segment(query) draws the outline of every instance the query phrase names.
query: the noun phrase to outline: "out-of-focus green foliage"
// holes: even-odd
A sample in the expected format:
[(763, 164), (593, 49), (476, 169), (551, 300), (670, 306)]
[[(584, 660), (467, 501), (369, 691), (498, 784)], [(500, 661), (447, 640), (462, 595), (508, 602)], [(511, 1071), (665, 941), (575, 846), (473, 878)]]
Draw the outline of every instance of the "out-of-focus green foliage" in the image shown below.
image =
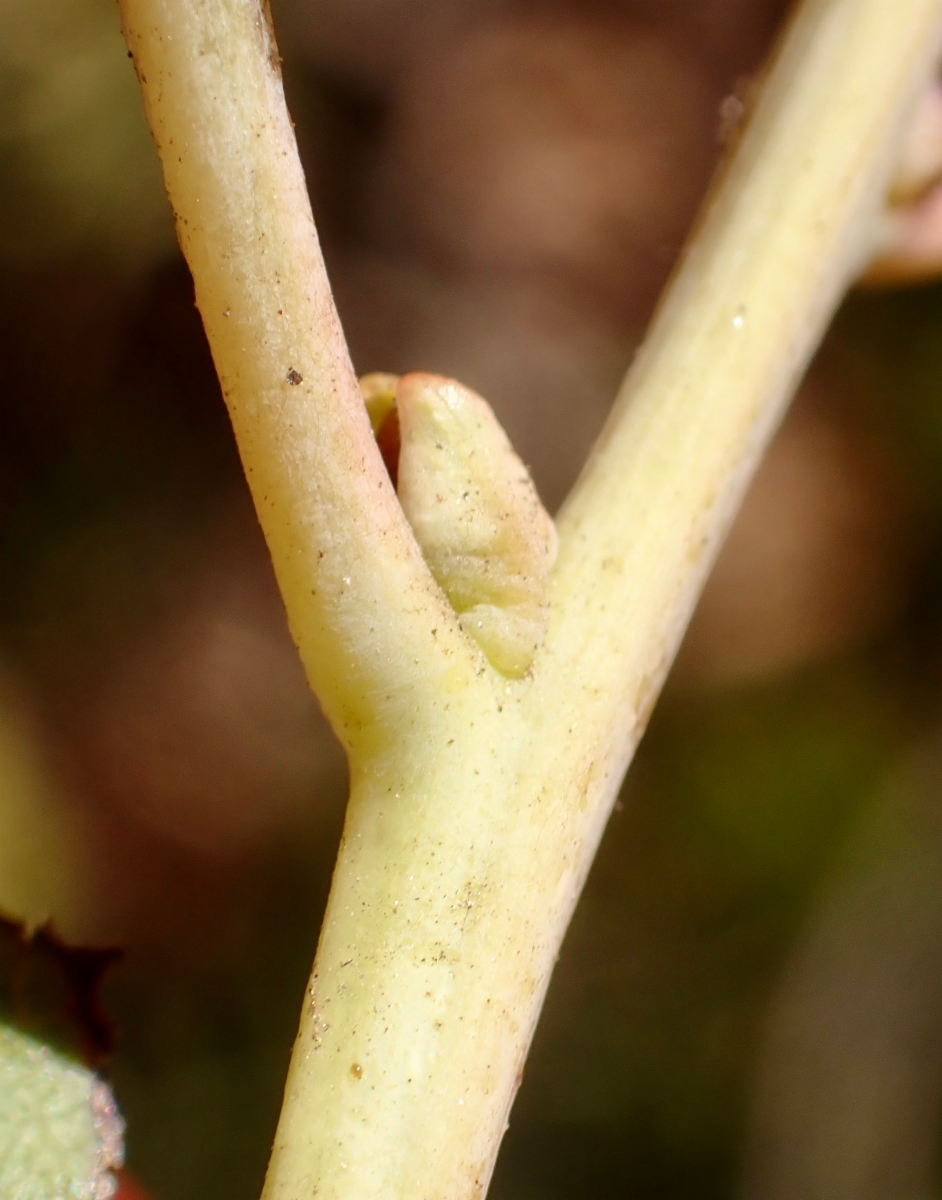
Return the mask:
[(109, 1092), (92, 1072), (34, 1039), (0, 1023), (0, 1195), (15, 1200), (108, 1200), (116, 1188), (109, 1167), (121, 1165), (121, 1124)]

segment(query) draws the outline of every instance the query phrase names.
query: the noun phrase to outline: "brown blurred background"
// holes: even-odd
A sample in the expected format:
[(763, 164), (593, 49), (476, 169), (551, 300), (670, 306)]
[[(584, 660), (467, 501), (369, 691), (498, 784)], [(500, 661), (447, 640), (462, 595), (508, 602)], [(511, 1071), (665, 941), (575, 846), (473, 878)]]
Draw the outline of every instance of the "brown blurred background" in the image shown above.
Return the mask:
[[(129, 1164), (158, 1200), (250, 1200), (258, 1192), (343, 813), (345, 765), (303, 681), (239, 467), (111, 0), (0, 0), (0, 908), (36, 920), (50, 913), (67, 936), (128, 947), (108, 991), (122, 1034), (111, 1074), (129, 1122)], [(604, 843), (559, 966), (492, 1189), (495, 1200), (927, 1200), (942, 1193), (942, 705), (942, 288), (856, 295), (845, 305), (762, 468), (713, 576)], [(457, 376), (491, 401), (552, 508), (572, 484), (674, 262), (746, 92), (784, 15), (778, 0), (283, 0), (274, 6), (287, 90), (334, 286), (358, 371), (425, 369)]]

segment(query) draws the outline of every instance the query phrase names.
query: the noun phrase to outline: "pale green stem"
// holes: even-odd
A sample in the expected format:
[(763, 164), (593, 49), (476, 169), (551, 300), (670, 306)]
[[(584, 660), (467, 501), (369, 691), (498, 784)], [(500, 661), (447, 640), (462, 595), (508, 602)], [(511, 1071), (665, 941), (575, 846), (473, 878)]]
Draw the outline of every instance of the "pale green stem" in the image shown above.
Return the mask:
[[(548, 639), (529, 677), (511, 684), (485, 665), (445, 609), (402, 519), (371, 442), (329, 296), (258, 0), (122, 0), (122, 8), (208, 333), (296, 638), (316, 690), (351, 751), (352, 796), (330, 901), (292, 1064), (265, 1195), (274, 1200), (461, 1200), (485, 1191), (553, 962), (608, 812), (716, 549), (786, 402), (846, 285), (869, 251), (900, 130), (942, 42), (940, 0), (809, 0), (790, 30), (736, 155), (695, 237), (597, 448), (561, 516)], [(285, 383), (290, 368), (303, 375), (303, 384)]]
[(147, 114), (160, 154), (180, 242), (192, 271), (197, 299), (261, 523), (269, 545), (293, 632), (315, 691), (345, 744), (380, 736), (422, 707), (429, 695), (466, 677), (476, 662), (419, 552), (379, 457), (329, 288), (282, 89), (277, 53), (267, 14), (258, 0), (120, 0), (124, 32), (142, 84)]

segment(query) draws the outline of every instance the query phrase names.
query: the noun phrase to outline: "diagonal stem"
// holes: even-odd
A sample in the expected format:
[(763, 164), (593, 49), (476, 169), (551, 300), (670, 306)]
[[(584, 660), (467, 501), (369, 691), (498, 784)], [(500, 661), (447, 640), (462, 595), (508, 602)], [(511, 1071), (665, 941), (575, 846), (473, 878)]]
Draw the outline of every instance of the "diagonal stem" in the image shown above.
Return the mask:
[(193, 276), (198, 304), (297, 644), (315, 691), (347, 747), (376, 736), (471, 669), (474, 662), (405, 522), (372, 435), (332, 298), (282, 90), (279, 61), (266, 7), (257, 0), (120, 0), (123, 28), (143, 89), (147, 114), (160, 154), (179, 239)]
[[(726, 529), (797, 384), (845, 290), (868, 260), (881, 231), (882, 212), (906, 123), (938, 59), (942, 37), (942, 6), (935, 0), (806, 0), (783, 38), (739, 145), (714, 186), (705, 210), (594, 451), (557, 521), (560, 537), (548, 655), (538, 680), (546, 689), (581, 688), (578, 706), (594, 729), (609, 727), (627, 755), (642, 730)], [(547, 702), (538, 686), (533, 703)]]
[(604, 822), (715, 551), (791, 391), (870, 242), (902, 124), (942, 45), (941, 0), (807, 0), (787, 33), (750, 124), (714, 195), (586, 470), (560, 517), (561, 552), (553, 580), (550, 633), (529, 677), (511, 683), (481, 668), (425, 569), (373, 448), (327, 287), (273, 58), (273, 44), (259, 0), (119, 0), (204, 320), (296, 637), (315, 689), (350, 750), (352, 790), (341, 851), (292, 1063), (265, 1193), (268, 1200), (462, 1200), (485, 1192), (550, 972)]

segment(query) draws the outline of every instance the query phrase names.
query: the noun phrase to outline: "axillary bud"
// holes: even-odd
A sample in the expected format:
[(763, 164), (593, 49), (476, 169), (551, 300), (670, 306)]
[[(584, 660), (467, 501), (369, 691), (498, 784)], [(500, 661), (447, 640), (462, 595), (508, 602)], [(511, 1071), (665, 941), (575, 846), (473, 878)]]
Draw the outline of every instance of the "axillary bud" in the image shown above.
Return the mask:
[[(415, 372), (399, 378), (388, 375), (368, 375), (360, 382), (373, 427), (394, 481), (402, 508), (430, 569), (459, 618), (460, 624), (497, 670), (510, 677), (525, 675), (544, 639), (548, 617), (549, 575), (558, 550), (554, 523), (542, 505), (528, 471), (515, 452), (489, 405), (478, 394), (448, 378)], [(397, 462), (390, 463), (390, 450), (398, 448)]]

